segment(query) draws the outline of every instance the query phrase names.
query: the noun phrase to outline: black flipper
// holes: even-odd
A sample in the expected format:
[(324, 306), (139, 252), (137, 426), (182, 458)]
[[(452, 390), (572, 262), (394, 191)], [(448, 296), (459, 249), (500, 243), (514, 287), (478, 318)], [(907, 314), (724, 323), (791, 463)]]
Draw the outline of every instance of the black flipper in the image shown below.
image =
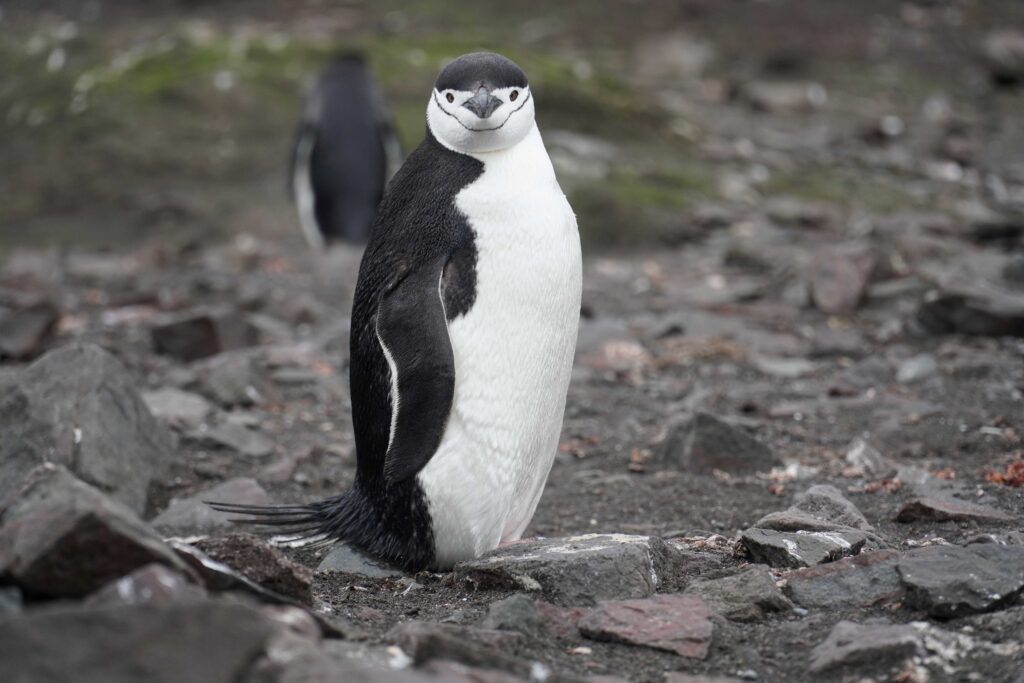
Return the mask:
[(454, 358), (448, 332), (445, 310), (440, 291), (440, 279), (449, 255), (442, 254), (408, 274), (384, 292), (377, 311), (376, 332), (392, 372), (391, 428), (384, 469), (385, 480), (390, 485), (409, 479), (424, 467), (437, 449), (444, 433), (453, 401), (455, 382)]

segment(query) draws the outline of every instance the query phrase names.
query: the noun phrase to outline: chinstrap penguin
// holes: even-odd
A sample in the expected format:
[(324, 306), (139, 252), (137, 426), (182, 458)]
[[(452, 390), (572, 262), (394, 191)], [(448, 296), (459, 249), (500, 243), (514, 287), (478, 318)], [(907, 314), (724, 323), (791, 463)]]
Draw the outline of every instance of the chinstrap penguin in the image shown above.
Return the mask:
[(305, 505), (270, 507), (216, 505), (218, 509), (255, 516), (255, 523), (275, 525), (283, 532), (340, 541), (410, 570), (444, 569), (521, 537), (536, 509), (557, 449), (577, 336), (581, 291), (581, 254), (576, 219), (558, 183), (534, 119), (534, 100), (526, 76), (514, 62), (494, 53), (472, 53), (459, 58), (440, 71), (427, 105), (427, 135), (393, 179), (382, 202), (361, 263), (352, 316), (350, 381), (358, 467), (353, 488), (339, 496)]
[(335, 56), (320, 75), (306, 99), (302, 117), (295, 135), (289, 172), (289, 188), (307, 242), (316, 249), (338, 242), (361, 243), (366, 241), (387, 183), (401, 164), (402, 150), (381, 90), (375, 81), (363, 56), (355, 52)]

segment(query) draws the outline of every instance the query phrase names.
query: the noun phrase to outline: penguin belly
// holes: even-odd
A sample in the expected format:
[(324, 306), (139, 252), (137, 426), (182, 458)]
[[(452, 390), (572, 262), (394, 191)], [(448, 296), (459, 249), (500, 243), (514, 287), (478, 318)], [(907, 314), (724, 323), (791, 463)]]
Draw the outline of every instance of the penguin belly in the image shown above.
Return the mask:
[(418, 476), (432, 517), (437, 565), (442, 569), (521, 537), (538, 504), (558, 446), (577, 337), (581, 290), (581, 252), (575, 218), (555, 178), (537, 131), (505, 154), (484, 157), (485, 172), (457, 195), (456, 202), (473, 231), (477, 252), (475, 297), (470, 310), (447, 323), (455, 362), (455, 393), (447, 427), (437, 451)]

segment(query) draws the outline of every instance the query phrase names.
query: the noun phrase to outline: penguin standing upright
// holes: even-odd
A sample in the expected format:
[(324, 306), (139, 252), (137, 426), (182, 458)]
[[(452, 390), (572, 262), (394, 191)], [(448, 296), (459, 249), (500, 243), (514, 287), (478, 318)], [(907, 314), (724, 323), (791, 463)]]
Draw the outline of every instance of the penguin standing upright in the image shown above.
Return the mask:
[(323, 71), (307, 98), (302, 118), (295, 136), (290, 169), (290, 189), (306, 239), (316, 250), (338, 241), (358, 243), (366, 241), (387, 182), (401, 163), (402, 150), (381, 91), (373, 79), (364, 58), (360, 54), (348, 53), (336, 56)]
[(534, 101), (526, 76), (514, 62), (494, 53), (471, 53), (443, 68), (428, 101), (426, 137), (393, 179), (382, 202), (361, 264), (352, 317), (350, 380), (358, 467), (353, 488), (339, 496), (305, 505), (273, 507), (218, 505), (219, 510), (254, 515), (258, 523), (276, 525), (283, 531), (340, 540), (407, 569), (446, 568), (521, 537), (536, 508), (557, 450), (576, 341), (581, 293), (581, 251), (575, 217), (558, 183), (534, 119)]

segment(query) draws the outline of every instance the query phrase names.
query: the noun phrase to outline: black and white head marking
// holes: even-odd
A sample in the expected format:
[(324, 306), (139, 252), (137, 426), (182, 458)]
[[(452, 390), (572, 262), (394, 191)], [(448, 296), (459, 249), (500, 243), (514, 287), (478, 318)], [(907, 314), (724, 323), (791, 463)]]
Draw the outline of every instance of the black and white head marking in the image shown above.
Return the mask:
[(491, 152), (509, 148), (521, 141), (534, 126), (534, 103), (525, 74), (514, 62), (500, 55), (482, 52), (463, 55), (446, 66), (438, 76), (427, 107), (427, 119), (430, 130), (441, 144), (457, 152), (473, 154)]

